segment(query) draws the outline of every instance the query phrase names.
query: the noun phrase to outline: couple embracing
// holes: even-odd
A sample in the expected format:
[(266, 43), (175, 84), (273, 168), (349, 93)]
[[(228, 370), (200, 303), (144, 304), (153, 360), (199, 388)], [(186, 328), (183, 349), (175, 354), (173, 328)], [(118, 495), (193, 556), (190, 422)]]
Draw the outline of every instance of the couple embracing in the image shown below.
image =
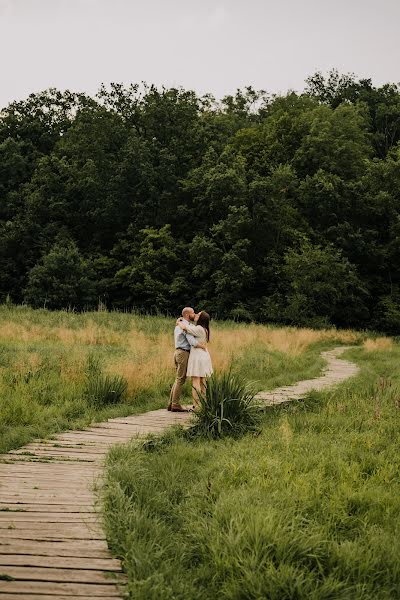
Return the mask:
[(192, 378), (192, 395), (195, 409), (199, 404), (199, 395), (205, 395), (205, 379), (212, 374), (213, 370), (210, 355), (207, 348), (210, 337), (210, 317), (204, 310), (196, 314), (193, 308), (185, 307), (182, 312), (182, 317), (177, 320), (174, 334), (175, 348), (174, 359), (176, 371), (176, 378), (171, 390), (170, 398), (168, 409), (174, 412), (186, 412), (181, 403), (181, 392), (187, 376)]

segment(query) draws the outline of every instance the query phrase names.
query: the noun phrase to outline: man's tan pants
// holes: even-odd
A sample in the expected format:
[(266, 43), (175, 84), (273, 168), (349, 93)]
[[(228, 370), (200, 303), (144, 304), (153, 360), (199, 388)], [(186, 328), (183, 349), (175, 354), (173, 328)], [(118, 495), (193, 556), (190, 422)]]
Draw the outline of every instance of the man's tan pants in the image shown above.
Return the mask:
[(176, 376), (175, 381), (172, 387), (170, 395), (170, 404), (180, 405), (180, 403), (182, 388), (186, 380), (187, 367), (189, 356), (189, 352), (183, 350), (177, 349), (174, 354), (174, 359), (176, 370)]

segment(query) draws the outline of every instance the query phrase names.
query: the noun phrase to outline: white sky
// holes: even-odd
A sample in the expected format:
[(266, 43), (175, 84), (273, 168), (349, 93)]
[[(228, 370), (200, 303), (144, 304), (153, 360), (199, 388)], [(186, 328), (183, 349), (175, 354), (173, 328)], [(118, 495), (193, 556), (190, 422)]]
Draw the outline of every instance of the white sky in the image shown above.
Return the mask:
[(211, 92), (218, 98), (246, 85), (274, 93), (303, 89), (305, 78), (318, 70), (325, 72), (334, 67), (341, 72), (354, 72), (361, 77), (371, 77), (375, 84), (400, 81), (400, 0), (110, 0), (0, 0), (0, 108), (15, 99), (23, 99), (30, 93), (52, 87), (95, 94), (102, 82), (146, 82), (193, 89), (200, 93)]

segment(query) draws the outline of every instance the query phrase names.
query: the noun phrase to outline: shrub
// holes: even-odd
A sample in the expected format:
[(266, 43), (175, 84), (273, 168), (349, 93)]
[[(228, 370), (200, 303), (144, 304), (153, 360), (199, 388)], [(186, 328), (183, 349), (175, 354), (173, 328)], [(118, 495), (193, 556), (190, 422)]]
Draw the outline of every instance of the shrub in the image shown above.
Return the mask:
[(196, 421), (190, 432), (196, 435), (203, 435), (213, 437), (220, 437), (224, 435), (238, 435), (256, 427), (260, 419), (261, 407), (255, 398), (255, 391), (249, 382), (229, 372), (221, 374), (215, 374), (207, 380), (205, 395), (199, 394), (200, 408), (195, 414)]

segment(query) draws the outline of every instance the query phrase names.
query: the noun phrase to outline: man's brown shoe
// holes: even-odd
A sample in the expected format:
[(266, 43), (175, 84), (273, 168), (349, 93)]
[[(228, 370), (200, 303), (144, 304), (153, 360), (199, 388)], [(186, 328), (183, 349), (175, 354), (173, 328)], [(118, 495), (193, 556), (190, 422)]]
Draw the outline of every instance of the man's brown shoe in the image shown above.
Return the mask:
[(171, 405), (172, 407), (171, 403), (169, 403), (167, 409), (167, 411), (171, 411)]
[(188, 412), (187, 410), (180, 405), (174, 404), (172, 404), (171, 407), (171, 412)]

